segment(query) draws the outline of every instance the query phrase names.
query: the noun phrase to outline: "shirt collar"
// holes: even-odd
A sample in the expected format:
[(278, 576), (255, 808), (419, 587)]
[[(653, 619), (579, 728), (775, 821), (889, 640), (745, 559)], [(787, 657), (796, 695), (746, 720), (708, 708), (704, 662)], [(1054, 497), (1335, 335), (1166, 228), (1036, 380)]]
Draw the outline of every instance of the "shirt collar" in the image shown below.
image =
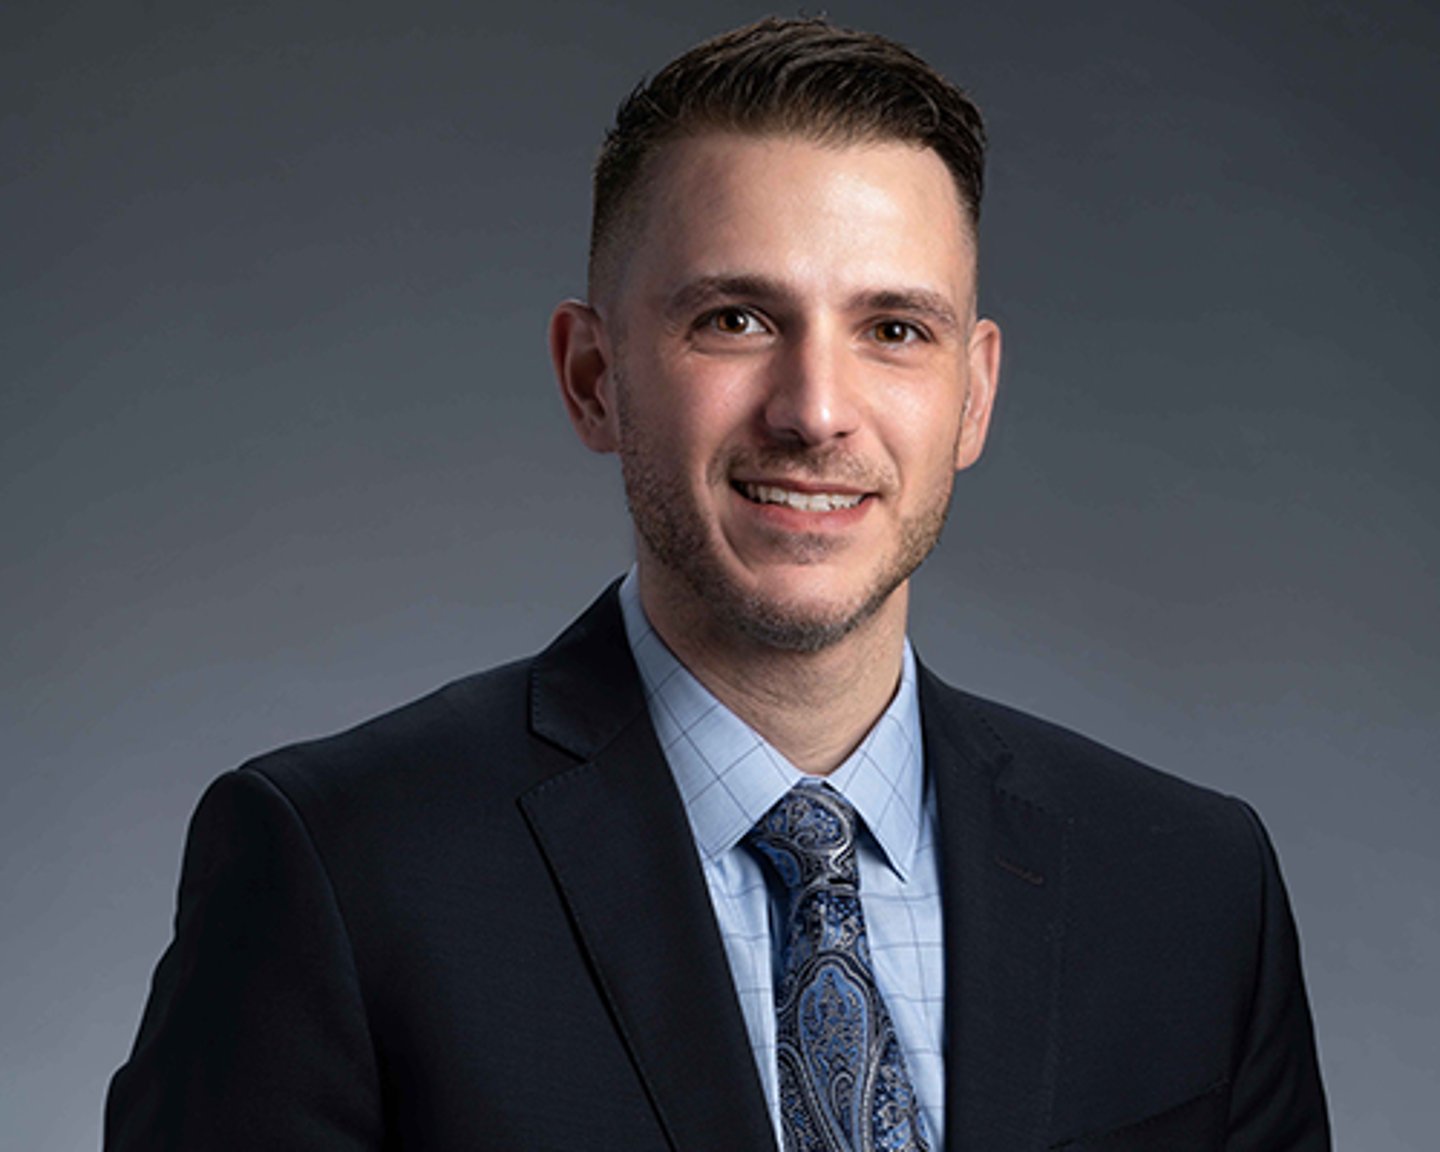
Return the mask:
[[(636, 572), (633, 566), (618, 590), (627, 638), (639, 670), (652, 721), (683, 801), (698, 849), (709, 860), (735, 847), (755, 823), (796, 783), (815, 779), (799, 771), (719, 700), (679, 661), (650, 626), (640, 602)], [(854, 752), (825, 780), (855, 808), (886, 859), (903, 881), (909, 877), (919, 843), (923, 810), (923, 754), (914, 656), (908, 638), (904, 645), (901, 682), (889, 705)]]

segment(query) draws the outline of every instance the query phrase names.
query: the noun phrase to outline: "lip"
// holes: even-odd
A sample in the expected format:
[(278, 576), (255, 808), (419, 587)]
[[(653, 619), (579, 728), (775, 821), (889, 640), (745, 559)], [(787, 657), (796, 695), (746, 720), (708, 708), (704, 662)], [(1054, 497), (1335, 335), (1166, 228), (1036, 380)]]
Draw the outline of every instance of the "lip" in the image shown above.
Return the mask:
[[(807, 483), (802, 486), (796, 483), (771, 480), (736, 480), (729, 488), (742, 516), (769, 531), (787, 535), (806, 535), (813, 538), (818, 534), (844, 533), (857, 525), (868, 516), (874, 502), (873, 493), (850, 486), (829, 486)], [(821, 493), (856, 495), (866, 497), (853, 507), (818, 511), (807, 511), (783, 504), (757, 503), (745, 495), (738, 486), (744, 483), (754, 483), (787, 488), (810, 495)]]
[(737, 476), (731, 478), (731, 487), (739, 487), (747, 485), (756, 485), (780, 488), (807, 495), (830, 494), (848, 496), (874, 496), (874, 491), (843, 483), (760, 476)]

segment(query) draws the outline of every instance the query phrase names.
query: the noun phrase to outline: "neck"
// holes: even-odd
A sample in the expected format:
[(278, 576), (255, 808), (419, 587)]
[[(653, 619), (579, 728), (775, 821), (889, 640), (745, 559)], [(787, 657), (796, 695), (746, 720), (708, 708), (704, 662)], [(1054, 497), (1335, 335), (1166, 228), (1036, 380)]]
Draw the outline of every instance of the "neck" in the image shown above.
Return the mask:
[(718, 699), (803, 772), (825, 776), (845, 761), (881, 716), (898, 688), (902, 665), (909, 585), (902, 584), (876, 613), (838, 641), (814, 653), (776, 649), (724, 625), (692, 597), (668, 595), (641, 567), (640, 598), (652, 627), (685, 667)]

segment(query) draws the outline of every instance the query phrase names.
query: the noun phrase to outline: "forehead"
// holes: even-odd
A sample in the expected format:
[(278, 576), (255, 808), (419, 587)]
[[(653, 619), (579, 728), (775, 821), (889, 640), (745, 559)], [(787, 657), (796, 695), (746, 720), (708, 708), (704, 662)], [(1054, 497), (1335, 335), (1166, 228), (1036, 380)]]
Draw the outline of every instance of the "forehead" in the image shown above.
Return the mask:
[(961, 298), (973, 285), (974, 248), (968, 216), (950, 171), (932, 149), (895, 141), (821, 142), (802, 137), (712, 133), (676, 139), (654, 157), (625, 247), (624, 295), (663, 290), (668, 279), (699, 275), (758, 274), (805, 289), (922, 286)]

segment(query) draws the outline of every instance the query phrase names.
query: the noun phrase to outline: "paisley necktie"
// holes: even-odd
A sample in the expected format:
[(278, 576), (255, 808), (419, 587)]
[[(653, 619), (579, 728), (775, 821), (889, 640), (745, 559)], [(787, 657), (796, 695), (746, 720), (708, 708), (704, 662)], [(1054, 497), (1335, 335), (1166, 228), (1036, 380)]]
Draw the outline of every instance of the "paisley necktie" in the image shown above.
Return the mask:
[(829, 786), (801, 784), (793, 788), (757, 823), (748, 838), (781, 878), (788, 894), (788, 914), (783, 938), (782, 972), (776, 987), (779, 1093), (786, 1152), (927, 1152), (914, 1092), (890, 1017), (875, 982), (860, 902), (855, 852), (856, 814), (847, 802)]

